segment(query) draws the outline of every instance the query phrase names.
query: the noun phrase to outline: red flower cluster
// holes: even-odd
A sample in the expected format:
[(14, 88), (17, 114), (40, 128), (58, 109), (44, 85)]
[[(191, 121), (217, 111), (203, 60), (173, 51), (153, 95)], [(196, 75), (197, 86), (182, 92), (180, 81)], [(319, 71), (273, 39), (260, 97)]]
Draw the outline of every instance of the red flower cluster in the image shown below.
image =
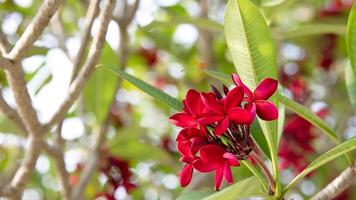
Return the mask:
[(102, 173), (107, 177), (107, 187), (108, 185), (107, 191), (100, 193), (97, 194), (96, 197), (104, 197), (109, 200), (114, 199), (114, 194), (116, 189), (121, 186), (125, 188), (127, 192), (129, 192), (137, 186), (131, 182), (132, 173), (130, 172), (129, 165), (128, 161), (112, 156), (107, 156), (100, 164), (99, 168)]
[[(297, 115), (293, 115), (286, 125), (284, 129), (284, 134), (281, 141), (279, 149), (279, 155), (281, 159), (280, 166), (281, 169), (285, 169), (291, 167), (294, 171), (297, 174), (304, 170), (308, 164), (307, 160), (307, 156), (315, 152), (314, 146), (313, 148), (312, 143), (318, 136), (313, 133), (313, 128), (312, 124)], [(326, 115), (327, 110), (323, 109), (317, 113), (321, 117)]]
[(183, 128), (177, 137), (177, 147), (181, 157), (180, 161), (184, 162), (185, 165), (179, 175), (181, 185), (185, 186), (189, 184), (194, 170), (204, 173), (215, 171), (215, 186), (216, 190), (220, 189), (223, 177), (229, 183), (233, 182), (231, 170), (231, 166), (239, 166), (238, 160), (243, 160), (247, 159), (254, 146), (250, 135), (249, 128), (254, 119), (257, 114), (262, 120), (274, 120), (278, 118), (278, 111), (274, 104), (266, 99), (272, 96), (277, 88), (278, 81), (268, 78), (263, 80), (256, 88), (254, 92), (245, 86), (237, 75), (233, 74), (232, 78), (236, 86), (230, 90), (225, 86), (223, 87), (224, 95), (219, 92), (217, 88), (213, 87), (213, 92), (201, 93), (192, 89), (188, 91), (186, 97), (183, 101), (184, 106), (183, 111), (170, 117), (170, 121), (175, 125)]

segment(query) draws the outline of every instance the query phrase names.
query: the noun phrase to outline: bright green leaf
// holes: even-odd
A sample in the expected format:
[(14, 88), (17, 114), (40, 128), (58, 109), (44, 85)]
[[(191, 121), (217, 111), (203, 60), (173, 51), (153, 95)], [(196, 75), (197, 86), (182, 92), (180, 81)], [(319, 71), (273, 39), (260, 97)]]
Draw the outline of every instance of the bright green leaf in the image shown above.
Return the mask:
[(108, 67), (110, 70), (122, 78), (126, 80), (137, 87), (144, 92), (148, 94), (158, 100), (179, 111), (181, 111), (183, 106), (182, 105), (181, 101), (180, 101), (176, 99), (164, 92), (137, 78), (125, 72), (120, 70), (116, 70), (109, 67)]
[(307, 168), (306, 168), (287, 185), (284, 190), (284, 193), (288, 191), (290, 189), (296, 184), (304, 177), (311, 172), (325, 164), (347, 153), (356, 149), (356, 137), (354, 137), (337, 146), (320, 156), (311, 163), (309, 164)]
[(356, 4), (355, 2), (350, 12), (347, 25), (347, 29), (346, 40), (347, 48), (351, 63), (353, 73), (356, 77)]

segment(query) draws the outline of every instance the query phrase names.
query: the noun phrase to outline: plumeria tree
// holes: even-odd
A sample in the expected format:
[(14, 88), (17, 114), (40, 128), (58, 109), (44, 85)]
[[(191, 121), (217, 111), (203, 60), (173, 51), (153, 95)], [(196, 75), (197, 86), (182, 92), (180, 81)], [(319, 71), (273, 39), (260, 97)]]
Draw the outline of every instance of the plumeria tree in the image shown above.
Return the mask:
[(314, 199), (356, 199), (354, 184), (356, 180), (355, 150), (356, 72), (356, 4), (351, 0), (296, 1), (292, 0), (86, 0), (44, 0), (2, 0), (0, 4), (1, 27), (0, 32), (0, 112), (0, 197), (8, 199), (178, 199), (182, 200), (209, 199)]

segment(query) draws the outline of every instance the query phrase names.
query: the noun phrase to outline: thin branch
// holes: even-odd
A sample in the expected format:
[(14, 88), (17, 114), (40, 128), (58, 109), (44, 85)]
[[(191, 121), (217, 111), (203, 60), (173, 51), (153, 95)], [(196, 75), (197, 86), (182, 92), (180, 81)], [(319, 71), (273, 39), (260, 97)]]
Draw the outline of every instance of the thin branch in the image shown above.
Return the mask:
[(73, 81), (74, 79), (77, 75), (83, 62), (85, 51), (89, 43), (90, 35), (90, 31), (92, 27), (93, 23), (94, 20), (98, 13), (99, 9), (99, 4), (100, 0), (91, 0), (88, 7), (88, 11), (86, 15), (83, 30), (83, 34), (81, 38), (81, 44), (77, 54), (75, 58), (74, 59), (73, 66), (73, 70), (71, 80)]
[(12, 63), (9, 59), (5, 58), (4, 57), (0, 55), (0, 68), (7, 69), (12, 65)]
[(60, 49), (64, 50), (63, 51), (70, 60), (70, 56), (68, 52), (68, 48), (66, 47), (65, 42), (66, 37), (64, 31), (64, 30), (61, 19), (60, 18), (60, 13), (61, 9), (58, 9), (52, 18), (50, 22), (50, 27), (52, 32), (58, 40), (59, 45), (58, 45)]
[(6, 54), (7, 53), (11, 50), (11, 46), (8, 42), (6, 38), (6, 36), (2, 31), (0, 28), (0, 51), (2, 55)]
[[(214, 60), (212, 48), (213, 37), (212, 33), (208, 30), (201, 28), (199, 30), (200, 34), (199, 41), (198, 40), (200, 54), (205, 65), (210, 68), (214, 66)], [(201, 11), (200, 15), (204, 20), (204, 18), (208, 19), (209, 11), (209, 4), (208, 0), (200, 0), (200, 5)]]
[(107, 0), (100, 14), (99, 19), (100, 23), (98, 32), (95, 36), (91, 47), (89, 53), (88, 58), (82, 69), (76, 78), (71, 85), (69, 89), (69, 93), (67, 97), (53, 116), (49, 121), (49, 122), (45, 124), (45, 130), (49, 130), (52, 126), (58, 123), (62, 120), (69, 109), (77, 99), (84, 88), (85, 84), (88, 80), (95, 69), (95, 65), (96, 65), (100, 57), (104, 43), (108, 25), (112, 17), (113, 4), (114, 0)]
[(337, 177), (330, 183), (324, 188), (311, 198), (311, 200), (327, 200), (332, 199), (336, 197), (349, 187), (350, 187), (350, 185), (356, 182), (356, 165), (354, 165), (349, 167), (345, 170)]
[(64, 0), (48, 0), (44, 1), (36, 15), (19, 39), (16, 43), (16, 44), (7, 57), (12, 60), (20, 60), (24, 56), (28, 49), (32, 47), (34, 43), (42, 33), (43, 31), (47, 26), (50, 21), (51, 18), (59, 7), (63, 1)]

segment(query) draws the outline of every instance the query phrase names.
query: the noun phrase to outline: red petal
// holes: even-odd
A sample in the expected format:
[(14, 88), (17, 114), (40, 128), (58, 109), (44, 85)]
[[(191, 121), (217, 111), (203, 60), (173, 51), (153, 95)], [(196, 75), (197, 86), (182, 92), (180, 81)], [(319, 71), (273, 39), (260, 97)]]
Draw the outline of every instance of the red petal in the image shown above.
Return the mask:
[(220, 189), (221, 185), (224, 172), (224, 166), (217, 168), (215, 176), (215, 189), (218, 190)]
[(193, 169), (192, 165), (186, 164), (183, 168), (181, 172), (179, 174), (180, 185), (183, 187), (187, 186), (190, 182), (192, 177)]
[(219, 163), (224, 162), (223, 154), (225, 153), (224, 149), (218, 146), (213, 144), (210, 144), (205, 146), (200, 149), (200, 156), (201, 160), (205, 163), (210, 163), (217, 162)]
[(225, 119), (219, 122), (214, 131), (214, 134), (218, 136), (223, 135), (226, 131), (229, 126), (230, 122), (230, 120), (227, 116)]
[(232, 74), (231, 76), (233, 81), (234, 82), (236, 86), (242, 86), (245, 94), (249, 97), (247, 98), (251, 98), (252, 97), (252, 93), (250, 89), (241, 81), (240, 77), (236, 74)]
[(268, 101), (257, 101), (256, 104), (256, 111), (258, 116), (262, 119), (268, 121), (274, 120), (278, 118), (278, 110), (274, 104)]
[(233, 121), (238, 124), (251, 124), (253, 120), (253, 116), (251, 115), (250, 111), (238, 107), (238, 108), (231, 109), (228, 114), (229, 118)]
[(171, 123), (172, 123), (177, 126), (182, 127), (186, 127), (190, 126), (195, 123), (195, 118), (187, 113), (181, 112), (183, 113), (178, 113), (174, 115), (169, 118)]
[(251, 104), (246, 104), (245, 107), (245, 109), (249, 111), (252, 118), (252, 122), (253, 121), (256, 115), (256, 107), (254, 103), (249, 103)]
[(278, 86), (278, 82), (275, 80), (270, 78), (266, 78), (261, 82), (260, 83), (256, 88), (254, 92), (254, 99), (257, 100), (267, 100), (270, 96), (274, 95), (273, 94), (276, 90)]
[(200, 95), (200, 93), (195, 90), (191, 89), (187, 92), (185, 102), (188, 109), (193, 115), (197, 115), (201, 114), (203, 106)]
[(186, 157), (194, 157), (192, 153), (191, 152), (191, 148), (190, 150), (191, 144), (191, 142), (189, 141), (185, 141), (187, 142), (178, 142), (177, 147), (178, 152), (182, 155)]
[(239, 86), (238, 86), (229, 91), (229, 92), (226, 97), (225, 111), (228, 111), (233, 108), (238, 107), (239, 107), (242, 100), (244, 96), (243, 87)]
[(210, 172), (214, 170), (218, 167), (220, 166), (215, 162), (216, 163), (205, 163), (200, 159), (196, 159), (193, 163), (193, 167), (200, 172), (205, 173)]
[(223, 154), (223, 156), (226, 160), (227, 158), (228, 163), (233, 166), (239, 166), (239, 164), (238, 160), (235, 155), (234, 155), (231, 153), (226, 152), (226, 153)]
[(224, 176), (226, 181), (231, 184), (232, 182), (233, 184), (233, 177), (231, 171), (231, 169), (228, 163), (226, 163), (224, 167)]
[(207, 108), (214, 112), (219, 114), (223, 114), (224, 112), (223, 106), (221, 102), (220, 101), (216, 99), (215, 95), (212, 93), (202, 93), (201, 96), (202, 101)]

